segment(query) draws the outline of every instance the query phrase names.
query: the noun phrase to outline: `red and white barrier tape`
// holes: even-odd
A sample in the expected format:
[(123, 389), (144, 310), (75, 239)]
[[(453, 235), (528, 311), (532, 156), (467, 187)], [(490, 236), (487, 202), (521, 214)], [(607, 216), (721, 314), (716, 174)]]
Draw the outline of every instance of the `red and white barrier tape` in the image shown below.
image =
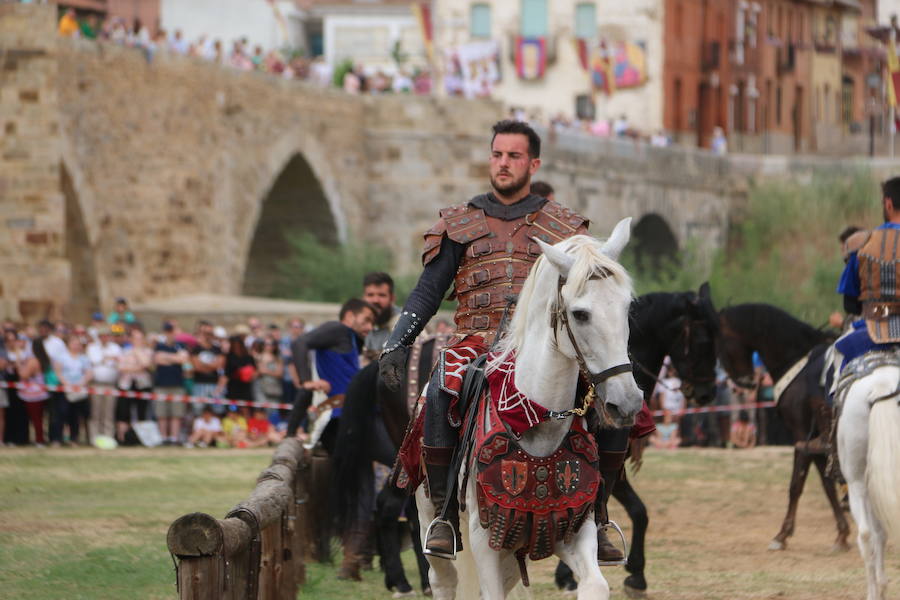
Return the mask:
[[(710, 413), (725, 412), (730, 412), (738, 410), (742, 410), (762, 408), (771, 408), (776, 406), (776, 402), (766, 402), (750, 403), (734, 405), (721, 405), (686, 408), (676, 412), (671, 413), (676, 416), (686, 414)], [(663, 416), (663, 410), (652, 411), (653, 416), (659, 417)]]
[[(38, 389), (54, 392), (68, 392), (142, 399), (160, 402), (172, 402), (243, 406), (277, 409), (293, 409), (293, 404), (267, 402), (259, 403), (246, 401), (192, 396), (180, 394), (160, 394), (153, 392), (142, 392), (104, 387), (36, 384), (29, 382), (10, 382), (0, 381), (0, 388), (15, 388)], [(776, 402), (759, 402), (735, 405), (721, 405), (686, 408), (672, 414), (674, 415), (728, 412), (740, 410), (775, 407)], [(652, 411), (654, 417), (663, 417), (663, 410)]]
[(266, 402), (259, 403), (246, 401), (192, 396), (181, 394), (160, 394), (152, 392), (143, 392), (128, 390), (121, 390), (109, 387), (78, 386), (66, 385), (48, 385), (29, 382), (10, 382), (0, 381), (0, 388), (39, 389), (54, 392), (86, 393), (92, 395), (97, 395), (132, 398), (162, 402), (174, 402), (257, 407), (275, 409), (293, 409), (293, 404)]

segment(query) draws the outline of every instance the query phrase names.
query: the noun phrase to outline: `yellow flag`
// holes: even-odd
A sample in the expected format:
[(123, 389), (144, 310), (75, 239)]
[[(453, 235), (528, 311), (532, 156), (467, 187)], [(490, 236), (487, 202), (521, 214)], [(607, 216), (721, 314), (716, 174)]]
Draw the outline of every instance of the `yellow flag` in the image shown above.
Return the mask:
[(895, 107), (898, 105), (896, 93), (898, 84), (900, 84), (900, 61), (897, 56), (895, 40), (893, 35), (889, 35), (888, 41), (887, 64), (888, 75), (887, 80), (888, 97), (890, 106)]

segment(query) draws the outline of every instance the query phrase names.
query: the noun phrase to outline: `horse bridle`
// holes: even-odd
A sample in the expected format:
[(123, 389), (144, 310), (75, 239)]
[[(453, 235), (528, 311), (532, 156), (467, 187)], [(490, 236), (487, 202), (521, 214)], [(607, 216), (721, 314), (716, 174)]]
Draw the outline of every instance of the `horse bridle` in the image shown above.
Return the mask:
[[(574, 350), (581, 375), (588, 384), (588, 390), (582, 401), (582, 406), (562, 411), (548, 411), (549, 417), (557, 419), (564, 419), (573, 415), (584, 416), (599, 394), (597, 393), (596, 386), (617, 375), (634, 371), (631, 362), (616, 365), (596, 374), (591, 372), (573, 334), (562, 295), (562, 289), (567, 281), (561, 275), (558, 280), (556, 307), (551, 311), (550, 324), (554, 334), (554, 342), (558, 347), (558, 339), (557, 334), (560, 322), (565, 330)], [(605, 279), (613, 275), (612, 271), (605, 267), (590, 276), (588, 280), (600, 280)]]

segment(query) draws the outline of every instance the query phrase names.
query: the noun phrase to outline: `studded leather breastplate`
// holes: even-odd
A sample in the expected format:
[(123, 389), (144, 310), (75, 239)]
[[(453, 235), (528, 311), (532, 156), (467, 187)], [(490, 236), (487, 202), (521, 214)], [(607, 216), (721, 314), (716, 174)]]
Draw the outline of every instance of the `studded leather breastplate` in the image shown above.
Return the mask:
[(900, 342), (900, 288), (897, 283), (900, 279), (900, 230), (891, 228), (874, 230), (867, 243), (858, 251), (859, 273), (863, 313), (870, 336), (877, 343), (889, 343)]
[[(548, 201), (542, 208), (521, 218), (508, 221), (486, 215), (484, 210), (468, 205), (450, 207), (441, 211), (442, 225), (450, 239), (467, 245), (454, 282), (454, 292), (458, 302), (455, 318), (457, 336), (476, 335), (483, 336), (489, 345), (496, 334), (504, 310), (511, 296), (517, 296), (533, 264), (541, 253), (540, 247), (532, 238), (553, 244), (579, 233), (587, 233), (587, 220), (555, 202)], [(430, 247), (440, 244), (440, 238), (430, 240), (426, 233), (426, 263)]]

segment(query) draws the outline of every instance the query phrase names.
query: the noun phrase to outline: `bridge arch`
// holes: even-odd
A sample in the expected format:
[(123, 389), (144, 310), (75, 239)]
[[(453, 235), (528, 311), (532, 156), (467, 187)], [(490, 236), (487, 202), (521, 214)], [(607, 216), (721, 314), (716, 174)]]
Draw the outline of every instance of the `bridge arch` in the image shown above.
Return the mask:
[(289, 254), (291, 247), (288, 239), (292, 233), (308, 231), (326, 244), (340, 244), (347, 240), (347, 221), (340, 193), (322, 150), (307, 141), (310, 137), (309, 132), (294, 131), (284, 136), (271, 147), (267, 162), (269, 177), (262, 182), (255, 197), (254, 214), (247, 221), (248, 230), (242, 239), (247, 239), (240, 290), (243, 295), (265, 296), (274, 294), (278, 279), (277, 263)]
[(96, 236), (92, 214), (84, 209), (84, 186), (79, 186), (69, 164), (61, 160), (59, 176), (64, 205), (64, 255), (69, 264), (69, 289), (63, 312), (66, 318), (73, 321), (85, 322), (92, 312), (102, 308), (95, 249)]
[(668, 222), (660, 215), (656, 213), (649, 213), (642, 216), (632, 229), (632, 240), (630, 246), (635, 257), (636, 267), (639, 272), (656, 271), (670, 262), (678, 260), (678, 242)]

